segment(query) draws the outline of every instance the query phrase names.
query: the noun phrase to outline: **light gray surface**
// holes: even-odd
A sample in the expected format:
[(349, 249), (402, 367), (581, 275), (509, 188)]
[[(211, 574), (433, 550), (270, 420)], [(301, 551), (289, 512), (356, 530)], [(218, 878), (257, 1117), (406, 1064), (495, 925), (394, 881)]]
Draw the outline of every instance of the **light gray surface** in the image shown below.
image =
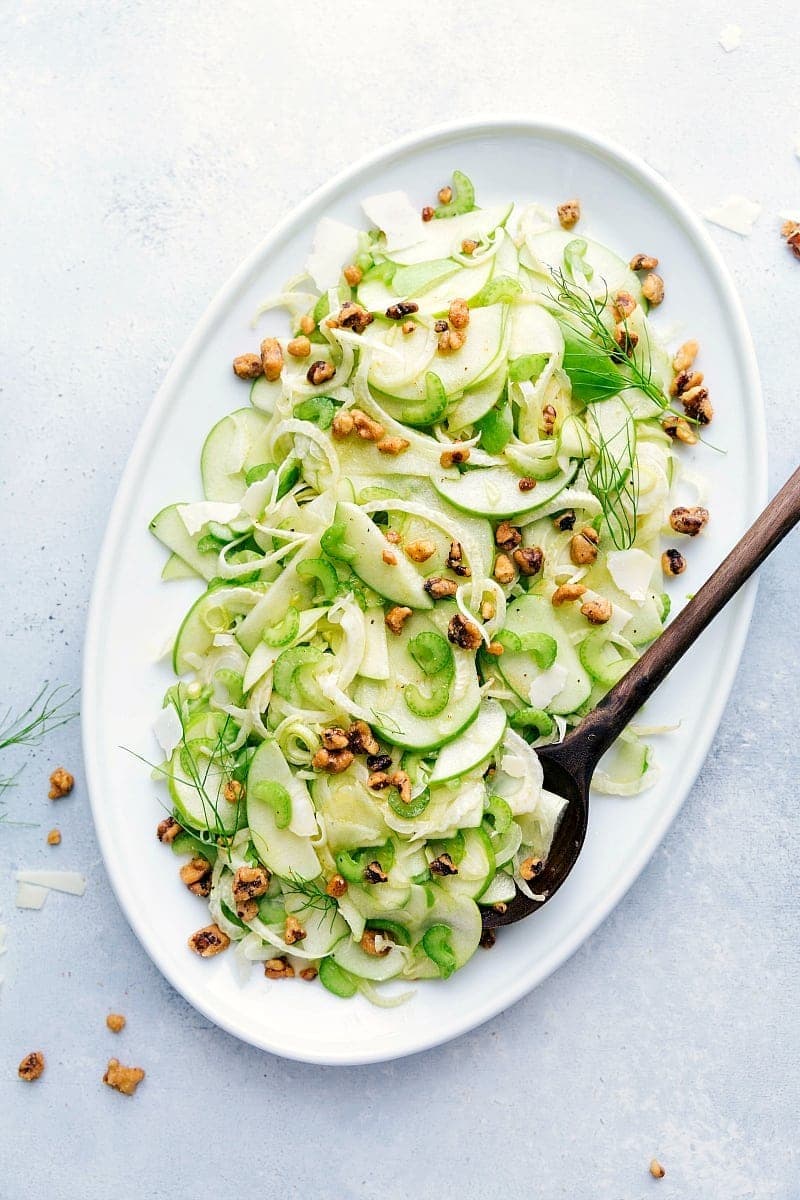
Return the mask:
[[(343, 1070), (288, 1064), (241, 1045), (197, 1016), (158, 976), (121, 917), (99, 861), (82, 780), (77, 726), (57, 733), (40, 752), (9, 761), (25, 767), (9, 814), (36, 826), (0, 828), (0, 906), (9, 931), (0, 1008), (0, 1194), (2, 1200), (189, 1196), (257, 1189), (272, 1196), (565, 1196), (572, 1200), (795, 1198), (800, 964), (796, 868), (797, 554), (796, 536), (763, 572), (758, 608), (737, 684), (703, 775), (653, 862), (611, 918), (556, 976), (491, 1024), (439, 1050), (391, 1065)], [(46, 678), (76, 684), (92, 569), (117, 481), (150, 397), (206, 302), (275, 219), (342, 165), (399, 134), (445, 119), (503, 111), (579, 122), (640, 152), (701, 208), (736, 190), (763, 202), (764, 212), (751, 238), (714, 233), (741, 289), (763, 371), (774, 489), (797, 461), (796, 312), (800, 267), (779, 243), (777, 211), (800, 206), (795, 16), (788, 4), (621, 3), (603, 10), (589, 0), (557, 6), (509, 0), (501, 7), (468, 1), (422, 6), (243, 3), (34, 3), (4, 5), (0, 51), (3, 103), (2, 323), (8, 339), (3, 372), (5, 427), (0, 446), (3, 564), (0, 582), (2, 700), (19, 708)], [(80, 868), (90, 877), (85, 899), (51, 895), (39, 914), (13, 909), (12, 867), (48, 864)], [(146, 1067), (148, 1078), (131, 1101), (101, 1086), (100, 1077), (110, 1055)], [(48, 771), (62, 761), (79, 777), (75, 794), (55, 807), (46, 798)], [(16, 1082), (16, 1062), (33, 1047), (47, 1053), (48, 1073), (35, 1087)], [(721, 28), (733, 20), (744, 27), (742, 47), (727, 56), (716, 42)], [(129, 1028), (116, 1039), (103, 1025), (109, 1010), (125, 1012)], [(44, 845), (46, 831), (57, 822), (65, 838), (57, 850)], [(654, 1153), (668, 1169), (658, 1184), (646, 1172)]]

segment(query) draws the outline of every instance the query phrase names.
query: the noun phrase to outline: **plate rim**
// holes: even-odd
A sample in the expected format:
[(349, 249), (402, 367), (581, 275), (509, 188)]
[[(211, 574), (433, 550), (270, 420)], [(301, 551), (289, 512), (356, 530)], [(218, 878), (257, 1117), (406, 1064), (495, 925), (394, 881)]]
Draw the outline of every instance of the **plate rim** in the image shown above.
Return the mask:
[(695, 743), (687, 774), (688, 783), (679, 800), (663, 807), (625, 869), (595, 907), (551, 950), (498, 996), (463, 1014), (454, 1014), (446, 1033), (418, 1033), (398, 1048), (337, 1048), (328, 1054), (285, 1045), (246, 1028), (236, 1020), (212, 1010), (203, 993), (186, 982), (174, 961), (150, 944), (140, 929), (111, 833), (105, 823), (96, 727), (103, 600), (113, 583), (112, 570), (115, 549), (146, 452), (163, 419), (181, 377), (208, 332), (273, 245), (307, 222), (313, 210), (330, 202), (361, 175), (416, 150), (429, 149), (455, 138), (525, 135), (566, 143), (600, 156), (656, 193), (683, 225), (701, 253), (731, 319), (731, 334), (740, 351), (753, 423), (751, 487), (755, 502), (752, 520), (767, 499), (767, 452), (765, 412), (754, 344), (733, 279), (715, 243), (700, 219), (667, 180), (643, 159), (613, 141), (578, 124), (499, 114), (481, 119), (464, 119), (422, 128), (382, 146), (343, 169), (301, 201), (271, 229), (220, 288), (182, 344), (147, 411), (118, 484), (98, 554), (87, 616), (83, 650), (81, 722), (84, 764), (92, 817), (107, 877), (126, 920), (152, 962), (179, 994), (215, 1025), (243, 1041), (284, 1058), (321, 1065), (353, 1066), (395, 1060), (444, 1044), (477, 1027), (520, 1000), (565, 963), (610, 914), (641, 874), (692, 790), (720, 724), (741, 661), (755, 603), (757, 579), (751, 580), (739, 595), (728, 640), (729, 654), (717, 681), (708, 721)]

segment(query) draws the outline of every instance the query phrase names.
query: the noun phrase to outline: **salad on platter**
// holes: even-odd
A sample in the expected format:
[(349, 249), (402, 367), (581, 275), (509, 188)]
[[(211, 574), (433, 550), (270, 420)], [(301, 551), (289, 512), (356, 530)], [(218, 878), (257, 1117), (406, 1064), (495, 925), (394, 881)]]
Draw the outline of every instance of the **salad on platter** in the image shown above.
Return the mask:
[[(566, 801), (544, 789), (536, 749), (579, 723), (662, 629), (670, 608), (664, 581), (686, 568), (680, 546), (705, 528), (706, 508), (674, 505), (681, 456), (713, 414), (692, 341), (670, 355), (649, 320), (665, 293), (656, 258), (638, 252), (629, 261), (577, 231), (580, 203), (478, 206), (470, 179), (457, 171), (434, 205), (419, 210), (399, 191), (364, 200), (364, 229), (323, 217), (305, 268), (262, 305), (258, 317), (284, 310), (289, 327), (233, 361), (235, 375), (250, 382), (249, 401), (217, 422), (204, 441), (200, 462), (204, 499), (167, 506), (150, 525), (169, 552), (163, 579), (195, 578), (204, 587), (184, 617), (172, 647), (173, 682), (154, 728), (165, 758), (155, 769), (169, 791), (158, 837), (186, 859), (179, 876), (208, 905), (210, 920), (188, 939), (192, 951), (209, 958), (233, 944), (241, 964), (262, 963), (268, 979), (317, 979), (332, 993), (391, 1005), (404, 997), (379, 986), (390, 980), (446, 979), (494, 936), (482, 928), (481, 909), (535, 891)], [(604, 760), (593, 781), (600, 791), (636, 795), (656, 777), (650, 747), (629, 729)]]

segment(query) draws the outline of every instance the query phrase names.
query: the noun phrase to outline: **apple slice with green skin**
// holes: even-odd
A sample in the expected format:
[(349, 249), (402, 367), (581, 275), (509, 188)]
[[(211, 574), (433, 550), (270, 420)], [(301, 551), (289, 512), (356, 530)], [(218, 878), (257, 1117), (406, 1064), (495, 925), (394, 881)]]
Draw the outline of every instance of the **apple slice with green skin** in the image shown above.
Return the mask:
[(455, 480), (433, 475), (431, 481), (438, 494), (459, 510), (476, 515), (498, 519), (518, 516), (532, 512), (551, 501), (575, 479), (579, 463), (572, 462), (568, 469), (547, 480), (539, 481), (529, 490), (520, 490), (521, 474), (503, 465), (466, 471)]
[(207, 582), (218, 574), (218, 553), (214, 550), (201, 552), (197, 548), (198, 536), (189, 534), (184, 523), (179, 514), (180, 504), (172, 504), (161, 510), (150, 523), (149, 529), (169, 550), (176, 554)]
[[(339, 501), (334, 514), (334, 527), (340, 534), (336, 555), (346, 561), (354, 573), (374, 591), (393, 603), (417, 609), (429, 609), (434, 603), (424, 590), (422, 578), (402, 552), (388, 543), (378, 526), (357, 505)], [(386, 556), (394, 560), (386, 562)]]
[(249, 612), (264, 595), (265, 587), (239, 586), (213, 588), (200, 596), (187, 613), (176, 636), (173, 649), (173, 669), (178, 676), (194, 669), (189, 656), (205, 657), (213, 645), (215, 633), (226, 632), (231, 628), (234, 616)]
[(481, 242), (487, 238), (500, 226), (506, 223), (513, 208), (513, 203), (473, 210), (463, 215), (421, 223), (419, 240), (413, 245), (395, 249), (390, 242), (385, 252), (387, 259), (402, 265), (411, 265), (434, 259), (446, 258), (453, 254), (462, 253), (462, 243), (466, 240)]
[(465, 392), (461, 399), (452, 406), (447, 415), (448, 429), (454, 432), (472, 425), (486, 415), (494, 406), (503, 394), (508, 374), (506, 361), (501, 361), (494, 373), (484, 380)]
[(186, 723), (180, 743), (173, 752), (168, 769), (168, 788), (180, 821), (193, 829), (208, 829), (230, 833), (245, 822), (241, 805), (230, 803), (224, 799), (223, 792), (228, 776), (220, 760), (222, 755), (215, 753), (226, 724), (225, 714), (207, 712), (199, 715)]
[(579, 239), (586, 243), (587, 249), (583, 259), (593, 270), (592, 278), (586, 285), (593, 294), (603, 295), (607, 287), (610, 296), (621, 290), (628, 291), (639, 304), (643, 302), (640, 280), (624, 261), (606, 247), (573, 231), (565, 231), (554, 229), (544, 231), (528, 237), (525, 244), (533, 260), (535, 280), (540, 291), (547, 292), (553, 289), (553, 281), (548, 268), (565, 270), (564, 250), (569, 243)]
[(476, 718), (466, 730), (441, 750), (429, 780), (431, 785), (458, 778), (472, 771), (492, 755), (502, 740), (507, 724), (507, 717), (501, 706), (496, 701), (488, 700), (483, 702)]
[(490, 838), (482, 827), (460, 831), (464, 846), (463, 853), (457, 864), (457, 874), (442, 877), (437, 881), (437, 885), (453, 896), (466, 896), (474, 900), (478, 900), (491, 882), (496, 872), (495, 855)]
[(234, 502), (241, 500), (247, 488), (246, 477), (247, 471), (268, 461), (268, 417), (253, 408), (243, 408), (227, 415), (214, 426), (206, 438), (201, 454), (201, 473), (205, 497), (209, 500)]
[(307, 834), (299, 835), (289, 826), (297, 822), (293, 811), (289, 824), (284, 824), (272, 803), (264, 797), (264, 791), (260, 785), (278, 784), (289, 793), (292, 811), (298, 801), (296, 790), (299, 784), (305, 792), (306, 817), (309, 811), (313, 819), (313, 810), (304, 782), (292, 773), (276, 742), (266, 740), (259, 747), (250, 764), (246, 787), (247, 822), (255, 848), (262, 862), (273, 872), (285, 878), (315, 879), (322, 869)]
[[(426, 950), (426, 946), (435, 953), (437, 948), (425, 935), (435, 928), (441, 930), (452, 954), (447, 955), (451, 970), (460, 968), (472, 957), (478, 946), (482, 931), (480, 911), (474, 900), (464, 895), (452, 895), (437, 885), (427, 885), (434, 900), (424, 917), (423, 937), (415, 948), (410, 962), (404, 972), (405, 976), (414, 979), (442, 977), (443, 972)], [(436, 956), (443, 960), (444, 956), (440, 953)]]
[[(545, 634), (556, 642), (555, 665), (567, 671), (560, 691), (545, 705), (549, 712), (560, 714), (572, 713), (584, 703), (591, 691), (591, 680), (586, 672), (570, 639), (569, 632), (559, 621), (548, 598), (530, 592), (508, 604), (504, 628), (520, 637), (532, 634)], [(497, 668), (505, 681), (519, 697), (524, 705), (530, 705), (530, 687), (542, 673), (532, 654), (526, 651), (506, 652), (496, 660)]]

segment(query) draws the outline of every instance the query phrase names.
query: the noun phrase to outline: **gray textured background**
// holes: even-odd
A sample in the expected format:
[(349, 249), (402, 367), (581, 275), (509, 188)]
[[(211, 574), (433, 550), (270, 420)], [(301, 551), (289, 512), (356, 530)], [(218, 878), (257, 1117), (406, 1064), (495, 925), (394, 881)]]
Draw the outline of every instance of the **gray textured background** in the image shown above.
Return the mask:
[[(796, 886), (797, 538), (763, 572), (757, 611), (737, 683), (703, 775), (653, 862), (610, 919), (556, 976), (492, 1023), (442, 1049), (397, 1064), (355, 1069), (322, 1069), (271, 1059), (212, 1028), (163, 983), (122, 919), (99, 860), (82, 781), (78, 727), (62, 731), (27, 762), (10, 814), (36, 826), (0, 828), (0, 907), (10, 928), (0, 1005), (0, 1196), (5, 1200), (190, 1197), (205, 1193), (368, 1197), (567, 1197), (571, 1200), (794, 1198), (797, 1194), (799, 912)], [(787, 3), (591, 2), (440, 0), (432, 5), (273, 3), (32, 1), (0, 4), (0, 158), (4, 427), (0, 438), (2, 702), (21, 706), (44, 678), (77, 684), (90, 580), (109, 505), (139, 423), (172, 357), (218, 287), (273, 222), (332, 172), (397, 135), (444, 119), (502, 111), (574, 121), (609, 135), (646, 157), (700, 208), (738, 190), (764, 203), (752, 237), (713, 232), (741, 288), (764, 376), (773, 490), (797, 461), (797, 307), (800, 267), (779, 243), (777, 211), (800, 206), (796, 9)], [(13, 909), (12, 868), (46, 863), (79, 868), (90, 876), (85, 899), (52, 896), (40, 914)], [(105, 1062), (113, 1052), (149, 1072), (135, 1099), (128, 1101), (99, 1084)], [(46, 798), (48, 771), (60, 761), (74, 770), (80, 782), (55, 813)], [(34, 1046), (47, 1052), (48, 1074), (33, 1088), (16, 1082), (16, 1062)], [(726, 56), (716, 38), (730, 20), (744, 26), (742, 47)], [(129, 1029), (117, 1040), (102, 1025), (109, 1008), (127, 1013)], [(43, 844), (57, 818), (65, 840), (56, 852)], [(669, 1172), (658, 1184), (646, 1172), (653, 1153)]]

